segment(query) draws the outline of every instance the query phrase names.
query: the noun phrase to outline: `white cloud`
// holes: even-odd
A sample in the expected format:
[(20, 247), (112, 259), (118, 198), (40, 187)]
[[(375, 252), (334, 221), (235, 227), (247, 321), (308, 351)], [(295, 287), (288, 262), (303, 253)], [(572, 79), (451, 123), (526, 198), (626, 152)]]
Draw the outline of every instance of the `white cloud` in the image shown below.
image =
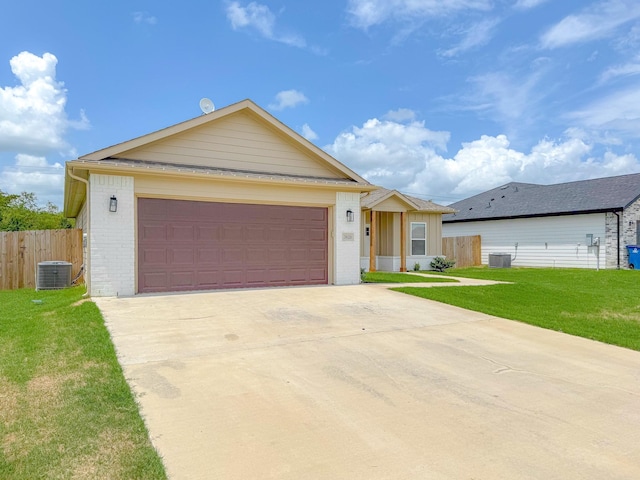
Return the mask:
[(462, 40), (456, 46), (441, 52), (441, 55), (447, 57), (453, 57), (459, 54), (480, 46), (486, 45), (491, 39), (495, 28), (499, 21), (498, 19), (487, 19), (472, 24), (470, 27), (462, 32), (463, 36)]
[(62, 82), (56, 80), (57, 57), (47, 52), (40, 57), (28, 52), (23, 52), (9, 60), (13, 73), (21, 83), (17, 86), (0, 88), (0, 151), (27, 153), (41, 155), (50, 152), (68, 152), (70, 148), (63, 137), (69, 128), (88, 128), (89, 122), (82, 112), (80, 121), (70, 121), (65, 111), (67, 93)]
[(60, 162), (49, 163), (45, 157), (19, 154), (15, 156), (15, 164), (2, 169), (0, 176), (0, 190), (12, 193), (31, 192), (36, 193), (39, 203), (43, 205), (50, 202), (60, 206), (62, 202), (64, 179), (64, 167)]
[(354, 127), (338, 136), (333, 143), (324, 147), (328, 152), (375, 184), (431, 198), (442, 203), (452, 202), (511, 181), (548, 184), (636, 172), (640, 170), (640, 163), (634, 155), (628, 154), (620, 156), (612, 152), (605, 153), (601, 158), (592, 157), (593, 145), (587, 140), (579, 137), (585, 133), (576, 129), (576, 135), (557, 141), (545, 139), (539, 142), (527, 153), (512, 149), (506, 135), (489, 136), (485, 135), (476, 140), (464, 143), (454, 156), (448, 158), (437, 151), (444, 149), (449, 138), (448, 132), (434, 132), (425, 127), (423, 122), (414, 121), (408, 124), (370, 119), (361, 127)]
[(302, 127), (302, 133), (303, 137), (310, 141), (314, 141), (318, 139), (319, 138), (316, 132), (312, 130), (312, 129), (306, 122)]
[(505, 123), (509, 129), (516, 129), (516, 126), (529, 121), (534, 117), (537, 111), (536, 107), (549, 91), (539, 87), (549, 69), (548, 62), (545, 58), (538, 58), (532, 62), (530, 70), (518, 77), (512, 72), (502, 72), (498, 71), (470, 78), (469, 82), (474, 86), (473, 94), (467, 98), (469, 106), (461, 108), (489, 112), (495, 120)]
[(640, 74), (640, 56), (636, 56), (636, 57), (633, 61), (620, 65), (611, 66), (600, 75), (599, 79), (599, 83), (602, 84), (606, 83), (613, 79), (620, 77), (627, 77), (634, 76)]
[(153, 25), (157, 24), (157, 17), (149, 14), (148, 12), (139, 11), (137, 12), (133, 12), (132, 15), (134, 22), (138, 24), (142, 24), (144, 23), (149, 25)]
[(276, 102), (268, 105), (270, 109), (278, 111), (287, 108), (293, 108), (301, 104), (305, 104), (309, 102), (308, 98), (301, 92), (294, 89), (282, 91), (276, 94)]
[(356, 171), (360, 172), (371, 182), (391, 188), (404, 188), (411, 184), (424, 167), (425, 158), (437, 157), (436, 150), (444, 150), (449, 139), (449, 133), (432, 131), (426, 128), (423, 122), (414, 121), (404, 124), (388, 120), (374, 119), (366, 121), (362, 127), (354, 127), (338, 136), (333, 143), (324, 147), (329, 153)]
[(578, 43), (586, 42), (610, 36), (622, 25), (640, 17), (640, 4), (635, 0), (606, 0), (587, 7), (581, 13), (569, 15), (545, 32), (541, 38), (541, 45), (545, 48), (556, 48)]
[(389, 20), (412, 21), (442, 16), (460, 11), (475, 10), (489, 11), (493, 5), (492, 0), (349, 0), (347, 11), (351, 18), (351, 22), (353, 26), (364, 29), (381, 24)]
[(524, 10), (534, 8), (542, 4), (547, 2), (549, 0), (518, 0), (514, 6), (514, 8)]
[(226, 12), (227, 18), (234, 30), (247, 29), (252, 29), (256, 31), (263, 37), (267, 39), (279, 42), (292, 46), (302, 48), (306, 47), (306, 42), (303, 37), (294, 33), (276, 33), (276, 17), (268, 6), (260, 4), (256, 2), (252, 2), (243, 7), (238, 1), (233, 1), (227, 5)]
[(630, 134), (636, 137), (640, 131), (640, 85), (637, 84), (629, 88), (622, 90), (618, 90), (611, 94), (602, 97), (585, 106), (583, 109), (568, 113), (566, 117), (583, 125), (594, 129), (616, 131), (623, 133)]
[(0, 88), (0, 151), (14, 154), (14, 162), (9, 166), (4, 166), (0, 172), (0, 189), (9, 193), (34, 192), (41, 202), (51, 201), (60, 206), (63, 190), (63, 166), (59, 163), (50, 163), (45, 156), (50, 154), (70, 156), (75, 155), (75, 150), (65, 141), (65, 136), (69, 129), (87, 129), (90, 124), (83, 111), (80, 112), (80, 120), (69, 120), (65, 110), (67, 93), (62, 82), (56, 80), (57, 58), (48, 52), (40, 57), (29, 52), (23, 52), (9, 60), (11, 68), (20, 85)]
[(383, 119), (401, 123), (415, 120), (416, 116), (416, 112), (410, 109), (400, 108), (400, 109), (387, 112), (383, 117)]

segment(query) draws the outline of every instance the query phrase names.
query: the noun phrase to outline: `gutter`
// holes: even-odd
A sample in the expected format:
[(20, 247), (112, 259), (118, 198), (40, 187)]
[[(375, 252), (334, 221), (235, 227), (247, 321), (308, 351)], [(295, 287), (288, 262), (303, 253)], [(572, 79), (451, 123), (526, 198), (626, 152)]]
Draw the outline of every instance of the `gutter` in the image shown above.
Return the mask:
[(488, 221), (506, 220), (519, 219), (534, 218), (549, 217), (566, 216), (581, 215), (601, 213), (620, 212), (624, 209), (620, 207), (616, 207), (615, 209), (608, 208), (577, 211), (570, 211), (546, 213), (502, 216), (475, 218), (465, 218), (459, 219), (451, 218), (445, 219), (443, 218), (442, 223), (452, 224), (457, 223), (479, 222)]
[(620, 270), (620, 229), (621, 219), (619, 214), (617, 211), (613, 211), (617, 218), (617, 269)]
[[(81, 177), (77, 176), (73, 173), (73, 167), (67, 169), (67, 173), (69, 177), (77, 181), (84, 183), (86, 187), (86, 224), (88, 229), (90, 222), (90, 188), (89, 181)], [(86, 265), (85, 272), (85, 285), (87, 290), (83, 296), (87, 296), (89, 293), (90, 283), (89, 279), (90, 265), (90, 255), (87, 253), (87, 257), (84, 261)], [(90, 253), (90, 237), (87, 233), (87, 242), (86, 251)], [(83, 241), (84, 239), (85, 232), (83, 232)]]

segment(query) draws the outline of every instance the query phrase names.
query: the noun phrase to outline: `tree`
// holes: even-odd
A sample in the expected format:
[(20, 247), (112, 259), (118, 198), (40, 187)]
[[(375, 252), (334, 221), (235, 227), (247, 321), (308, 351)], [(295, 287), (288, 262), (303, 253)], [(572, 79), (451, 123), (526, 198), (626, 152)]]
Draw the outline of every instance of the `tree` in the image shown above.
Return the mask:
[(23, 192), (19, 195), (13, 194), (8, 194), (0, 190), (0, 231), (44, 230), (51, 229), (63, 229), (73, 227), (72, 222), (63, 215), (53, 203), (49, 202), (46, 207), (38, 207), (37, 198), (34, 193)]

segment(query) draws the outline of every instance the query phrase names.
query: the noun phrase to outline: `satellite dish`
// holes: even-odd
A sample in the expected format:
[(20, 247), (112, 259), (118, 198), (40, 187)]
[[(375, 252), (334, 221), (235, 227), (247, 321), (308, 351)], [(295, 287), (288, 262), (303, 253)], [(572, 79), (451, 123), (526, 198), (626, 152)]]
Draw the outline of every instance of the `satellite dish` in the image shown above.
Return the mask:
[(204, 114), (212, 113), (215, 109), (214, 103), (208, 98), (202, 98), (199, 103), (200, 108)]

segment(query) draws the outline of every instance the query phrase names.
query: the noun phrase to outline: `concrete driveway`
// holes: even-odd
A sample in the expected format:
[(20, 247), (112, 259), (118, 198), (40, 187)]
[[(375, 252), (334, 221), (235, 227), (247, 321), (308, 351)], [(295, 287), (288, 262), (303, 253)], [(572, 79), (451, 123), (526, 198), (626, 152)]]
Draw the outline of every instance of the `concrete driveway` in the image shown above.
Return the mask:
[(105, 316), (128, 381), (136, 392), (153, 441), (172, 479), (627, 479), (640, 479), (640, 353), (392, 292), (379, 285), (275, 289), (95, 299)]

